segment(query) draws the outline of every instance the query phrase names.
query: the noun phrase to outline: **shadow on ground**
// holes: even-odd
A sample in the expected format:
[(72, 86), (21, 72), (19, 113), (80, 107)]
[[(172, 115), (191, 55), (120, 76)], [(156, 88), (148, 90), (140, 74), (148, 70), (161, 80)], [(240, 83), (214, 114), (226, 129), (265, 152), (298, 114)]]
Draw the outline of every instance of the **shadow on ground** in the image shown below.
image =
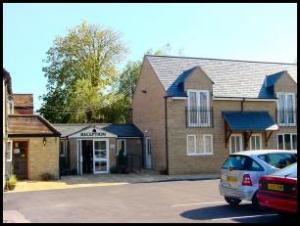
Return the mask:
[[(224, 205), (212, 206), (200, 208), (195, 209), (186, 211), (180, 214), (182, 217), (187, 218), (193, 220), (206, 220), (224, 218), (247, 216), (265, 214), (273, 214), (274, 212), (267, 210), (262, 210), (256, 209), (251, 206), (251, 204), (243, 204), (236, 207), (232, 207), (226, 204)], [(234, 219), (237, 220), (241, 220), (239, 219)]]

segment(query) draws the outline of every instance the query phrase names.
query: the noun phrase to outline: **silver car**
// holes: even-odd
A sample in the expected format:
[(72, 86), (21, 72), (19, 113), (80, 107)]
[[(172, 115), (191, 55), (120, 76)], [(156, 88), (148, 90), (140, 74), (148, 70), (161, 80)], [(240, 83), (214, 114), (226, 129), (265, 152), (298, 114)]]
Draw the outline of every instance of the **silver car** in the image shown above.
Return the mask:
[(220, 193), (225, 199), (227, 203), (234, 206), (238, 205), (242, 200), (246, 200), (251, 201), (254, 206), (258, 206), (256, 195), (259, 185), (259, 179), (261, 176), (270, 174), (284, 167), (297, 161), (297, 154), (296, 150), (249, 150), (251, 151), (246, 151), (230, 154), (223, 164), (221, 171), (221, 178), (219, 184), (219, 189)]

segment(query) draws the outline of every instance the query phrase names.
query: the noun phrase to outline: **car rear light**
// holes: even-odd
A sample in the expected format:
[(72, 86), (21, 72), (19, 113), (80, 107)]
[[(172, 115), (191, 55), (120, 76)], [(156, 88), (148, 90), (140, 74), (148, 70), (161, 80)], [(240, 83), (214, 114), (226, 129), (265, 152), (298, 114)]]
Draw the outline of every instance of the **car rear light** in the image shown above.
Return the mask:
[(244, 174), (243, 176), (242, 185), (245, 186), (252, 186), (252, 183), (251, 178), (249, 174)]

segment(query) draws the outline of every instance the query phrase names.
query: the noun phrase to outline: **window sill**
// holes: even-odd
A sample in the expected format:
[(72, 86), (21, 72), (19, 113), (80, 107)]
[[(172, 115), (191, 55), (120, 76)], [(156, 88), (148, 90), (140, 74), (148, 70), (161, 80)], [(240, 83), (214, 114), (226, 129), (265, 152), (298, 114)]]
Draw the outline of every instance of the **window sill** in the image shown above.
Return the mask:
[(187, 125), (187, 128), (213, 128), (213, 126), (211, 125)]
[(298, 125), (296, 123), (290, 124), (282, 124), (278, 123), (279, 126), (283, 127), (296, 126)]
[(213, 153), (199, 153), (195, 154), (187, 154), (187, 156), (202, 156), (213, 155)]

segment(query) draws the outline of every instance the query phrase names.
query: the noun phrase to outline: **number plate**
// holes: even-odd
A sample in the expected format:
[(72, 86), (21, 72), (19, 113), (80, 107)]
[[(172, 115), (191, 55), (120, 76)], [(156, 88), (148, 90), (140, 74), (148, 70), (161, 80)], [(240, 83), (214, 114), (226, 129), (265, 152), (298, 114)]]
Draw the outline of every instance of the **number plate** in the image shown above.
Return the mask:
[(230, 182), (237, 182), (237, 180), (238, 182), (237, 177), (231, 176), (227, 176), (227, 181)]
[(268, 184), (267, 186), (268, 190), (280, 191), (284, 191), (284, 186), (279, 184)]

